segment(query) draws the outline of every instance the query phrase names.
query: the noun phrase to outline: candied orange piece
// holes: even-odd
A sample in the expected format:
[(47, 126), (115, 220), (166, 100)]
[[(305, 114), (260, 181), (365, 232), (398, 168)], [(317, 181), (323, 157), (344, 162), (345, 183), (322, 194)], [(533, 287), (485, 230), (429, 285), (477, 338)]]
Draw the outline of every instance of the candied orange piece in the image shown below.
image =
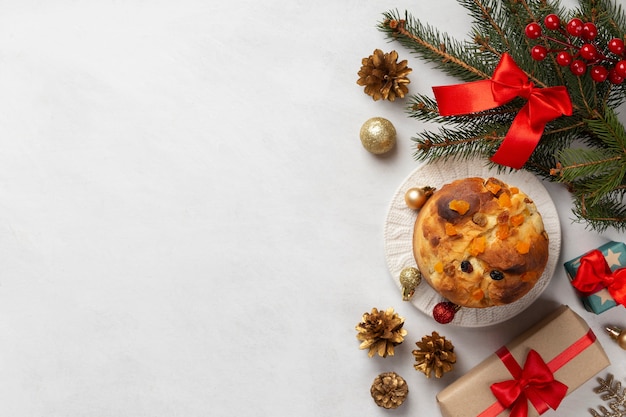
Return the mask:
[(453, 236), (457, 234), (457, 230), (456, 230), (455, 226), (450, 223), (446, 223), (445, 225), (445, 229), (446, 235), (451, 236)]
[(529, 252), (530, 248), (530, 243), (529, 243), (525, 241), (521, 241), (516, 244), (516, 249), (518, 253), (522, 254), (526, 254)]
[(538, 273), (535, 271), (527, 271), (521, 275), (520, 280), (523, 282), (530, 282), (536, 280)]
[(512, 186), (514, 187), (510, 187), (509, 189), (513, 195), (517, 194), (519, 193), (519, 189), (520, 188)]
[(500, 207), (511, 207), (511, 200), (509, 194), (505, 193), (502, 193), (498, 199), (498, 204), (499, 202)]
[(485, 188), (493, 194), (496, 195), (501, 189), (502, 188), (501, 185), (495, 182), (489, 181), (487, 181), (485, 185)]
[(442, 273), (443, 271), (443, 266), (442, 262), (437, 262), (434, 266), (434, 270), (439, 273)]
[(496, 232), (496, 236), (501, 240), (503, 240), (510, 236), (510, 230), (508, 224), (499, 224), (497, 229)]
[(510, 218), (511, 225), (516, 226), (516, 227), (521, 225), (524, 221), (525, 217), (524, 214), (520, 214), (512, 216)]
[(479, 236), (475, 238), (474, 238), (470, 244), (469, 249), (469, 251), (470, 255), (475, 256), (485, 251), (486, 244), (486, 240), (484, 236)]
[(458, 200), (454, 199), (456, 200), (451, 200), (449, 203), (449, 208), (457, 212), (461, 215), (463, 215), (468, 211), (470, 206), (469, 202), (468, 202), (464, 200)]
[(480, 300), (484, 298), (484, 293), (482, 289), (477, 289), (472, 292), (471, 297), (475, 300)]

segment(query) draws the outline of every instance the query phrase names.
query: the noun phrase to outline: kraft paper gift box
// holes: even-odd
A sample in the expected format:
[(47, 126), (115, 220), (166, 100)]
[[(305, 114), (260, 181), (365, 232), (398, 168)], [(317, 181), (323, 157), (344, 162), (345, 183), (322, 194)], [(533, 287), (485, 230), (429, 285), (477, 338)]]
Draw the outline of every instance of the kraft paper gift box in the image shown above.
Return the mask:
[[(437, 399), (443, 417), (501, 417), (510, 415), (510, 410), (500, 404), (491, 389), (492, 384), (509, 382), (515, 379), (511, 374), (515, 371), (510, 361), (517, 363), (521, 367), (525, 367), (528, 355), (531, 350), (537, 352), (553, 373), (554, 379), (564, 386), (562, 395), (568, 395), (577, 388), (610, 364), (608, 357), (585, 321), (567, 306), (562, 306), (504, 346), (437, 394)], [(537, 417), (539, 413), (532, 403), (521, 397), (520, 402), (526, 402), (528, 407), (527, 416)], [(544, 403), (542, 412), (547, 411)], [(567, 401), (567, 396), (560, 401)]]
[[(578, 291), (577, 292), (586, 310), (594, 313), (599, 314), (617, 305), (617, 304), (606, 288), (599, 288), (591, 294), (584, 294)], [(626, 244), (619, 242), (609, 242), (597, 248), (604, 256), (607, 263), (611, 270), (614, 271), (620, 268), (626, 267)], [(575, 277), (580, 266), (580, 260), (585, 254), (564, 263), (568, 278), (571, 282)]]

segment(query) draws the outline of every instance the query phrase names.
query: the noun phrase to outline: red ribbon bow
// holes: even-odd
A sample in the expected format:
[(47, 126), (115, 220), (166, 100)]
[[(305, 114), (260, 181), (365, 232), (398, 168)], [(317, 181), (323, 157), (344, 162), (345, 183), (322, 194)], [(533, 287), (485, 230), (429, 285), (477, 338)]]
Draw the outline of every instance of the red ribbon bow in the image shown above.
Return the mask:
[[(535, 350), (530, 349), (523, 370), (513, 358), (512, 363), (504, 362), (515, 379), (492, 384), (491, 389), (494, 395), (505, 408), (511, 408), (510, 417), (526, 417), (528, 412), (528, 402), (529, 400), (541, 415), (550, 408), (557, 409), (561, 401), (566, 395), (568, 387), (564, 384), (554, 379), (554, 375), (542, 358)], [(510, 355), (508, 349), (506, 354)]]
[(617, 304), (626, 305), (626, 268), (622, 268), (612, 271), (601, 251), (596, 249), (583, 256), (580, 260), (580, 266), (572, 283), (575, 288), (586, 294), (590, 294), (597, 291), (600, 288), (606, 288)]
[(432, 87), (439, 106), (439, 111), (442, 116), (458, 115), (478, 112), (494, 108), (507, 103), (518, 96), (528, 100), (515, 118), (500, 147), (490, 160), (496, 163), (518, 169), (524, 165), (536, 147), (548, 122), (561, 116), (572, 114), (572, 105), (567, 90), (564, 86), (541, 88), (535, 88), (524, 71), (520, 69), (508, 53), (504, 53), (490, 80), (483, 80), (448, 86)]

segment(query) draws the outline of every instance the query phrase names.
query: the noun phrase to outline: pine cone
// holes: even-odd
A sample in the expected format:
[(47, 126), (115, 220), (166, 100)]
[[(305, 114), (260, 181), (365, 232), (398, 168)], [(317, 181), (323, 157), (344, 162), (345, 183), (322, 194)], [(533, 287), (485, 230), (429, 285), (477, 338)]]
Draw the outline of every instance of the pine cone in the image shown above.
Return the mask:
[(365, 313), (362, 317), (362, 322), (355, 327), (358, 332), (356, 336), (358, 340), (363, 341), (360, 345), (360, 349), (369, 349), (368, 356), (373, 357), (377, 352), (380, 357), (394, 356), (394, 347), (402, 343), (407, 332), (403, 327), (404, 323), (404, 319), (394, 312), (394, 308), (389, 308), (385, 311), (379, 311), (374, 307), (370, 313)]
[(408, 386), (405, 380), (400, 376), (394, 372), (388, 372), (378, 375), (374, 380), (370, 390), (372, 397), (378, 406), (388, 409), (394, 409), (400, 406), (406, 398), (408, 394)]
[(407, 67), (408, 60), (397, 62), (398, 56), (398, 52), (383, 53), (380, 49), (376, 49), (370, 57), (362, 59), (362, 67), (358, 73), (359, 77), (357, 84), (365, 87), (364, 91), (376, 101), (382, 98), (386, 100), (393, 101), (398, 97), (403, 98), (408, 92), (407, 84), (411, 82), (406, 76), (413, 70)]
[(441, 378), (445, 372), (451, 371), (456, 360), (456, 355), (454, 352), (454, 347), (451, 342), (433, 330), (432, 336), (424, 336), (421, 341), (415, 342), (419, 349), (412, 352), (416, 360), (415, 369), (424, 373), (429, 379), (433, 370), (436, 378)]

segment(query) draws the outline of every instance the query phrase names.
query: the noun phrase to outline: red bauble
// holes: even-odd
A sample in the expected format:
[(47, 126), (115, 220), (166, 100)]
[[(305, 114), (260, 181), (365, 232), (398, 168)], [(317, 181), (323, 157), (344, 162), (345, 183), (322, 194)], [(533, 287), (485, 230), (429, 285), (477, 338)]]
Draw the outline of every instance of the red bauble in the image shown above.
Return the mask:
[(532, 22), (527, 25), (525, 29), (525, 35), (530, 39), (536, 39), (540, 37), (542, 33), (542, 31), (541, 26), (537, 23), (536, 22)]
[(445, 302), (441, 302), (435, 305), (433, 309), (433, 316), (435, 320), (439, 323), (444, 324), (451, 322), (454, 318), (456, 313), (460, 307), (452, 302), (447, 301)]
[(544, 22), (545, 27), (550, 30), (555, 30), (559, 29), (560, 25), (560, 18), (555, 14), (550, 14), (545, 17)]

